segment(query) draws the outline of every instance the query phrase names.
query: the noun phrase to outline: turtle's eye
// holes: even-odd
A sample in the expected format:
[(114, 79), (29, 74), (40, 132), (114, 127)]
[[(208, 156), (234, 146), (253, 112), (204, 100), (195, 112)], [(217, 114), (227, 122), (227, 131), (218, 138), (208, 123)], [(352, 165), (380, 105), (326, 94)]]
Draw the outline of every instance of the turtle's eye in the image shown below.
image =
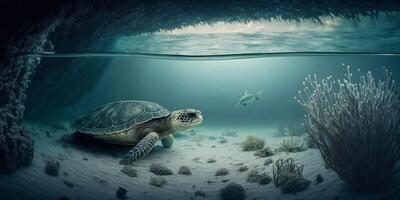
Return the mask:
[(196, 116), (196, 114), (191, 112), (189, 114), (188, 112), (188, 117), (192, 118)]

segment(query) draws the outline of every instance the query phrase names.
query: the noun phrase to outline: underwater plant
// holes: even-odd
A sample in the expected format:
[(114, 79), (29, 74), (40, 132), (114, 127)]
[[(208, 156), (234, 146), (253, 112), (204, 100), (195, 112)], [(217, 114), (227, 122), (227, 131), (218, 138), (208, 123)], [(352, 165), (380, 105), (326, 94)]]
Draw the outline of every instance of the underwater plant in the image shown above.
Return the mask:
[(223, 200), (241, 200), (245, 199), (246, 195), (245, 196), (245, 191), (242, 185), (234, 183), (231, 183), (229, 184), (220, 190), (220, 195)]
[(150, 184), (154, 186), (160, 187), (166, 184), (167, 182), (166, 178), (161, 176), (152, 176), (150, 179), (149, 185)]
[(289, 137), (291, 138), (284, 139), (281, 141), (279, 149), (280, 151), (284, 151), (292, 153), (298, 152), (305, 151), (307, 148), (302, 139), (301, 139), (297, 137)]
[(260, 171), (259, 169), (255, 167), (256, 168), (251, 169), (248, 173), (246, 179), (247, 182), (249, 182), (253, 183), (258, 181), (259, 179)]
[(217, 170), (215, 174), (215, 176), (224, 176), (229, 174), (229, 170), (225, 168), (220, 168), (222, 169)]
[(178, 171), (178, 174), (187, 175), (191, 175), (191, 173), (192, 175), (191, 170), (188, 166), (184, 165), (180, 167)]
[(257, 150), (256, 151), (254, 154), (255, 156), (262, 157), (262, 158), (271, 156), (275, 154), (275, 153), (269, 146), (265, 146), (264, 148)]
[(286, 181), (287, 175), (292, 173), (297, 174), (301, 176), (303, 171), (303, 165), (301, 164), (295, 163), (295, 162), (293, 158), (289, 158), (285, 160), (281, 159), (277, 160), (273, 166), (273, 180), (276, 186), (280, 186)]
[(273, 180), (275, 184), (276, 187), (281, 187), (282, 194), (283, 193), (294, 193), (299, 192), (304, 190), (308, 187), (311, 182), (303, 177), (302, 175), (303, 169), (303, 165), (295, 162), (293, 158), (289, 158), (286, 160), (280, 159), (276, 161), (273, 167)]
[(264, 139), (254, 136), (247, 136), (245, 140), (241, 143), (242, 150), (245, 151), (254, 151), (260, 149), (262, 149), (264, 147), (265, 143)]
[(173, 173), (174, 172), (170, 169), (166, 167), (159, 163), (154, 163), (150, 165), (149, 170), (151, 172), (157, 175), (172, 175)]
[(379, 190), (389, 183), (394, 174), (394, 167), (400, 156), (400, 99), (399, 88), (391, 77), (391, 73), (385, 68), (383, 80), (376, 81), (369, 70), (365, 75), (360, 73), (360, 77), (355, 81), (348, 65), (347, 71), (344, 78), (336, 81), (330, 76), (319, 81), (316, 75), (307, 77), (303, 83), (304, 87), (303, 91), (299, 91), (298, 101), (306, 111), (305, 125), (308, 132), (315, 144), (319, 149), (325, 162), (348, 184), (354, 189), (365, 191)]

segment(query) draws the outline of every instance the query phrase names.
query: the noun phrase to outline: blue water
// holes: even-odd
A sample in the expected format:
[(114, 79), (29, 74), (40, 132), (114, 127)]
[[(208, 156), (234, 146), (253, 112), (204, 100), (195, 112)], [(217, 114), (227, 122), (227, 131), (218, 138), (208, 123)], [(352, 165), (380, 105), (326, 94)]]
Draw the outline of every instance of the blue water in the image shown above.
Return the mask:
[[(382, 67), (385, 66), (392, 71), (395, 80), (400, 80), (399, 56), (325, 56), (295, 57), (264, 57), (247, 59), (221, 60), (206, 59), (198, 60), (163, 59), (128, 57), (114, 57), (104, 73), (94, 88), (84, 96), (77, 105), (59, 110), (59, 118), (71, 120), (95, 107), (109, 102), (128, 99), (144, 100), (156, 102), (171, 110), (186, 108), (194, 108), (202, 111), (205, 119), (203, 126), (246, 127), (272, 126), (291, 121), (302, 122), (304, 113), (302, 109), (294, 99), (298, 90), (302, 89), (302, 82), (307, 74), (316, 74), (321, 78), (331, 75), (335, 78), (343, 78), (345, 71), (345, 66), (349, 65), (356, 72), (358, 68), (364, 73), (371, 70), (378, 79), (383, 75)], [(244, 107), (234, 107), (246, 90), (251, 93), (261, 91), (260, 100)], [(81, 74), (81, 76), (90, 76), (90, 74)], [(55, 58), (43, 58), (47, 59), (57, 59)], [(86, 66), (95, 68), (97, 66)], [(60, 98), (64, 98), (61, 94)]]

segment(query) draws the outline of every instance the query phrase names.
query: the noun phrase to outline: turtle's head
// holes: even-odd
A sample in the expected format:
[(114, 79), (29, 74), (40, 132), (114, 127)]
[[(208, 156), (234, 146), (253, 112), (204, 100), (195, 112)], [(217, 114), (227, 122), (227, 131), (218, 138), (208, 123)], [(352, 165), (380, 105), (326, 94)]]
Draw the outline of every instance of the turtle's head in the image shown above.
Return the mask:
[(178, 130), (184, 130), (192, 128), (202, 123), (203, 119), (201, 112), (199, 110), (191, 109), (182, 109), (184, 110), (179, 110), (172, 112), (170, 117), (171, 121), (172, 128), (177, 131)]

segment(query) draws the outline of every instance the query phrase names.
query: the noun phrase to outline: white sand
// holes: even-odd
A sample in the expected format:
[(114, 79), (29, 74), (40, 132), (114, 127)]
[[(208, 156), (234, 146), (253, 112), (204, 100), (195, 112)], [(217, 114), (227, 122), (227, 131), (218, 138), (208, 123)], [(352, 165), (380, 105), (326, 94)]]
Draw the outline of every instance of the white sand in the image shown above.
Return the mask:
[[(229, 142), (221, 145), (218, 140), (202, 139), (199, 146), (191, 139), (176, 139), (172, 148), (168, 149), (158, 147), (147, 157), (135, 163), (135, 167), (138, 171), (138, 177), (130, 177), (119, 171), (124, 167), (118, 164), (119, 158), (130, 148), (116, 149), (114, 154), (110, 151), (101, 152), (95, 151), (90, 148), (82, 148), (59, 141), (62, 135), (71, 133), (71, 130), (56, 130), (50, 127), (33, 123), (26, 123), (28, 131), (32, 133), (35, 143), (35, 157), (31, 166), (22, 169), (10, 175), (0, 175), (0, 199), (57, 199), (64, 196), (74, 199), (117, 199), (115, 193), (119, 186), (127, 189), (127, 199), (164, 199), (168, 200), (189, 199), (220, 199), (219, 190), (231, 182), (238, 183), (244, 186), (246, 193), (246, 199), (266, 199), (270, 200), (299, 199), (311, 200), (319, 199), (396, 199), (400, 193), (400, 182), (398, 177), (388, 191), (376, 194), (364, 194), (350, 191), (332, 170), (325, 169), (319, 152), (316, 148), (297, 153), (279, 153), (271, 157), (274, 161), (280, 158), (294, 158), (296, 162), (304, 163), (304, 177), (312, 181), (308, 189), (296, 194), (281, 194), (280, 189), (275, 187), (272, 182), (266, 185), (245, 182), (247, 172), (239, 172), (237, 164), (242, 162), (250, 168), (257, 166), (262, 167), (266, 158), (259, 158), (253, 155), (254, 152), (242, 152), (239, 144), (247, 134), (272, 135), (271, 130), (259, 128), (252, 130), (239, 129), (239, 137), (225, 137)], [(170, 168), (174, 171), (174, 175), (166, 176), (168, 183), (162, 187), (149, 186), (149, 178), (154, 175), (148, 170), (151, 163), (161, 163)], [(44, 172), (45, 161), (50, 158), (57, 159), (61, 165), (59, 177), (50, 177)], [(197, 130), (197, 135), (219, 136), (227, 129), (203, 127)], [(268, 136), (264, 138), (269, 146), (277, 148), (282, 138)], [(192, 175), (188, 176), (176, 173), (181, 165), (186, 165), (192, 168)], [(228, 175), (221, 177), (213, 176), (219, 168), (226, 168), (230, 171)], [(314, 179), (318, 173), (324, 177), (324, 182), (317, 185)], [(205, 193), (205, 197), (193, 195), (198, 188)], [(263, 170), (272, 176), (272, 164)], [(65, 180), (74, 184), (73, 189), (64, 184)], [(208, 158), (216, 158), (216, 163), (207, 163)], [(53, 136), (46, 137), (46, 130)], [(69, 175), (63, 175), (64, 171)], [(223, 182), (226, 178), (229, 182)]]

